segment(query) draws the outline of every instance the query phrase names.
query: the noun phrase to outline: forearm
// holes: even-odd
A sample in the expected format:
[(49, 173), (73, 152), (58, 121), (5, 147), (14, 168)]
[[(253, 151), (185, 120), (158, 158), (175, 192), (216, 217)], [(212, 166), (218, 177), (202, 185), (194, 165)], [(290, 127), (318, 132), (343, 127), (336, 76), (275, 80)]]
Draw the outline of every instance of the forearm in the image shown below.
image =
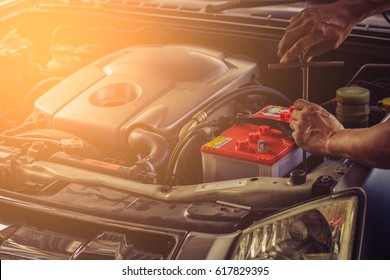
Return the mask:
[(346, 129), (338, 131), (331, 137), (327, 140), (326, 149), (326, 155), (329, 156), (343, 157), (367, 166), (383, 168), (390, 168), (390, 146), (389, 142), (390, 138), (390, 122), (379, 124), (370, 128), (356, 129)]
[(355, 25), (367, 17), (379, 13), (390, 10), (390, 0), (341, 0), (335, 3), (341, 4), (339, 8), (350, 12)]

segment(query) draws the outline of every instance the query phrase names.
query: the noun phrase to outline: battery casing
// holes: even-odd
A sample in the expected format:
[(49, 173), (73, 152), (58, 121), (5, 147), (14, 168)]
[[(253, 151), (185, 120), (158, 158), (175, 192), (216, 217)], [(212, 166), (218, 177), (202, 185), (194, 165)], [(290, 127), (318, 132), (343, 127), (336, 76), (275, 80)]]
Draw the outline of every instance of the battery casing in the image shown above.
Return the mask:
[[(203, 145), (201, 149), (202, 153), (203, 173), (204, 181), (207, 182), (233, 179), (251, 177), (265, 176), (280, 177), (286, 174), (300, 163), (302, 162), (302, 150), (296, 146), (292, 140), (280, 130), (273, 128), (269, 125), (237, 124), (228, 129), (211, 141)], [(276, 121), (288, 123), (291, 121), (291, 108), (270, 105), (253, 115), (257, 118), (271, 119)]]

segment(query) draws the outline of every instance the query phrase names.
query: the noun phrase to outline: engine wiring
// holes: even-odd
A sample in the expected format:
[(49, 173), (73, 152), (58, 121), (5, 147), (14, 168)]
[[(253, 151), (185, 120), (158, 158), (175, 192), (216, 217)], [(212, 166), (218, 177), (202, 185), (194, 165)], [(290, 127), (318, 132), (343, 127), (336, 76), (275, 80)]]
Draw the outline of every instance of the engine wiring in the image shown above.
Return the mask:
[(46, 144), (51, 144), (55, 146), (61, 147), (62, 146), (62, 142), (61, 141), (44, 138), (35, 138), (15, 136), (8, 136), (1, 134), (0, 135), (0, 140), (3, 141), (7, 142), (16, 143), (22, 144), (26, 142), (42, 142)]
[[(278, 105), (289, 106), (293, 103), (291, 100), (279, 91), (263, 86), (257, 85), (255, 86), (249, 86), (238, 89), (221, 98), (215, 100), (209, 104), (201, 111), (205, 113), (204, 119), (216, 112), (221, 107), (238, 98), (242, 97), (255, 96), (262, 97), (266, 99), (275, 100)], [(223, 130), (227, 128), (232, 124), (232, 120), (227, 117), (221, 117), (217, 120), (203, 123), (199, 123), (195, 125), (184, 125), (188, 128), (181, 136), (172, 153), (167, 165), (166, 172), (166, 184), (174, 184), (178, 176), (177, 171), (177, 167), (181, 157), (183, 149), (188, 141), (201, 129), (213, 127), (217, 127)], [(191, 122), (195, 122), (192, 119)]]
[(179, 141), (174, 148), (167, 165), (166, 172), (166, 177), (165, 182), (168, 186), (169, 185), (175, 184), (177, 176), (176, 172), (177, 168), (177, 164), (181, 155), (183, 148), (191, 137), (197, 133), (200, 129), (211, 127), (219, 127), (221, 126), (220, 122), (216, 121), (210, 121), (212, 122), (201, 123), (187, 131), (187, 132)]

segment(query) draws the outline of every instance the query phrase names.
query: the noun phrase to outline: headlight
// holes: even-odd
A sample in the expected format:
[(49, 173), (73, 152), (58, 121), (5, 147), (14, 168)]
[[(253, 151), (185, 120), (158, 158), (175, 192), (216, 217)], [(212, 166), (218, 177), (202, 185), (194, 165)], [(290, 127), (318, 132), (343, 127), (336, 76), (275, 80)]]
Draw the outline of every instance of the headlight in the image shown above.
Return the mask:
[(356, 258), (359, 253), (354, 246), (360, 247), (364, 213), (365, 206), (364, 195), (361, 190), (349, 190), (349, 191), (310, 202), (276, 214), (259, 222), (244, 230), (234, 248), (231, 259), (265, 260), (276, 259), (347, 259)]

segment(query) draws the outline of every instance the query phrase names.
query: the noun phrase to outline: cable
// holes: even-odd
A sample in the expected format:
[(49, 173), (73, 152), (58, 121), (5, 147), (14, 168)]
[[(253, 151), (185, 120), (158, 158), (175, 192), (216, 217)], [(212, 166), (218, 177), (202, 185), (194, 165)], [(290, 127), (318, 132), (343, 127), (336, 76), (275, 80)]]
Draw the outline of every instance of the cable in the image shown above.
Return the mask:
[(382, 12), (382, 14), (386, 21), (390, 24), (390, 18), (388, 14), (386, 13), (389, 11), (384, 11), (386, 12)]
[(249, 87), (240, 88), (231, 92), (226, 95), (222, 96), (215, 100), (205, 107), (202, 111), (205, 111), (209, 116), (224, 105), (230, 102), (234, 99), (240, 96), (259, 95), (264, 97), (273, 98), (277, 99), (279, 104), (274, 105), (287, 106), (291, 106), (292, 102), (289, 98), (280, 92), (275, 89), (263, 86), (247, 86)]
[(184, 134), (193, 127), (200, 123), (204, 122), (206, 119), (219, 109), (228, 103), (237, 98), (242, 96), (246, 96), (255, 95), (271, 99), (276, 99), (275, 105), (278, 105), (286, 107), (292, 105), (292, 101), (286, 96), (280, 92), (272, 88), (267, 87), (263, 86), (249, 86), (247, 87), (239, 88), (225, 95), (221, 96), (215, 100), (210, 103), (204, 108), (196, 114), (193, 117), (183, 128), (180, 132), (180, 140)]
[(38, 120), (28, 121), (27, 121), (16, 127), (11, 129), (5, 130), (1, 133), (1, 135), (8, 136), (14, 136), (18, 134), (20, 134), (26, 131), (33, 130), (41, 128), (45, 128), (44, 127), (46, 123), (45, 120), (41, 119)]
[(0, 135), (0, 140), (4, 141), (17, 142), (39, 142), (37, 141), (43, 142), (48, 144), (52, 144), (56, 146), (62, 146), (62, 145), (61, 141), (52, 140), (48, 139), (40, 138), (32, 138), (24, 137), (12, 136)]
[(167, 166), (167, 170), (166, 174), (170, 175), (169, 181), (173, 180), (174, 174), (175, 176), (174, 171), (176, 168), (177, 162), (180, 156), (180, 154), (183, 148), (186, 144), (189, 139), (200, 129), (207, 127), (217, 126), (218, 128), (220, 125), (220, 123), (216, 121), (211, 122), (198, 124), (198, 125), (192, 128), (184, 135), (182, 139), (179, 140), (172, 153)]
[[(276, 99), (277, 105), (285, 106), (289, 106), (293, 103), (289, 98), (280, 92), (272, 88), (267, 87), (263, 86), (247, 86), (249, 87), (240, 88), (233, 91), (228, 94), (222, 96), (212, 102), (205, 107), (202, 111), (198, 112), (190, 122), (184, 126), (186, 129), (182, 129), (181, 133), (180, 138), (172, 153), (167, 166), (167, 175), (173, 175), (178, 159), (183, 148), (185, 144), (192, 136), (198, 130), (205, 127), (212, 126), (220, 126), (222, 123), (214, 121), (207, 123), (203, 123), (207, 118), (209, 116), (228, 103), (235, 99), (239, 97), (246, 96), (255, 95), (263, 97)], [(201, 113), (202, 118), (200, 120), (196, 117)]]

